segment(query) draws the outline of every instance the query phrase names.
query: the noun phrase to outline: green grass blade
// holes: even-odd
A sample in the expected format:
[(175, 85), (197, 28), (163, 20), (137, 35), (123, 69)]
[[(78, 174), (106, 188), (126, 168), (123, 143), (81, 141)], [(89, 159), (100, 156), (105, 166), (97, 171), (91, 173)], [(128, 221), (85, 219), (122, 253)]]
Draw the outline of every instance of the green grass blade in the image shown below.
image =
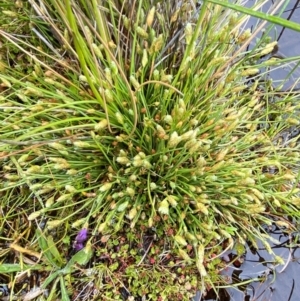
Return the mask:
[(253, 9), (238, 5), (229, 2), (225, 2), (221, 0), (206, 0), (209, 2), (223, 6), (248, 15), (271, 22), (271, 23), (275, 24), (300, 32), (300, 24), (299, 24), (295, 22), (286, 20), (283, 18), (275, 16), (269, 15), (269, 14), (253, 10)]

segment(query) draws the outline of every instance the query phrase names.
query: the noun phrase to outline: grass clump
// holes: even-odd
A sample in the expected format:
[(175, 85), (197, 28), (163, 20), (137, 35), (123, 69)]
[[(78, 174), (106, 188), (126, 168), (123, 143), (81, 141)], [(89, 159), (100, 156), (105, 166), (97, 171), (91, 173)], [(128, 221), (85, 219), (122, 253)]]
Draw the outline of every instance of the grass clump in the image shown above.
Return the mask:
[(274, 223), (292, 230), (291, 221), (298, 219), (299, 195), (298, 181), (299, 155), (296, 132), (298, 123), (296, 93), (280, 93), (274, 87), (266, 72), (260, 71), (286, 62), (271, 58), (261, 59), (272, 52), (276, 44), (266, 36), (262, 37), (251, 51), (245, 48), (256, 36), (242, 30), (246, 17), (205, 1), (200, 7), (187, 0), (177, 5), (171, 1), (155, 3), (107, 1), (103, 3), (95, 1), (56, 1), (25, 2), (17, 10), (31, 25), (28, 39), (3, 28), (0, 33), (5, 42), (1, 53), (1, 169), (3, 180), (0, 191), (2, 200), (1, 239), (6, 247), (1, 257), (3, 278), (9, 283), (11, 296), (29, 294), (33, 291), (20, 286), (20, 274), (30, 271), (39, 279), (39, 297), (46, 301), (56, 298), (90, 300), (100, 297), (109, 300), (145, 297), (149, 300), (189, 300), (198, 289), (204, 290), (226, 284), (220, 273), (226, 264), (220, 259), (225, 251), (234, 248), (246, 248), (248, 242), (255, 246), (257, 239), (262, 239), (268, 247), (267, 236), (262, 226)]

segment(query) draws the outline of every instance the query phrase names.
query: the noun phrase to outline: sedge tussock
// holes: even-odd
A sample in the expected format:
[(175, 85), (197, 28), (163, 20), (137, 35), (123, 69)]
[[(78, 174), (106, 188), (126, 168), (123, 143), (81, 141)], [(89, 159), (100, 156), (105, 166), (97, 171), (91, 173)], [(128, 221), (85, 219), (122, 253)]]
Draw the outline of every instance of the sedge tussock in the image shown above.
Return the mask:
[[(2, 13), (14, 26), (2, 26), (0, 32), (3, 43), (0, 54), (0, 102), (1, 126), (0, 155), (3, 180), (0, 185), (4, 219), (2, 226), (9, 242), (19, 236), (20, 243), (42, 254), (40, 268), (73, 275), (68, 281), (57, 272), (62, 297), (79, 295), (78, 287), (97, 298), (96, 290), (91, 292), (85, 282), (90, 276), (102, 295), (110, 299), (132, 282), (140, 283), (151, 300), (169, 300), (190, 299), (200, 285), (208, 286), (225, 283), (218, 271), (222, 268), (221, 255), (227, 244), (231, 249), (235, 240), (244, 245), (249, 240), (254, 246), (256, 237), (263, 239), (269, 252), (270, 248), (260, 230), (262, 224), (288, 225), (291, 232), (294, 227), (286, 217), (299, 218), (299, 125), (297, 95), (291, 91), (284, 93), (277, 91), (264, 68), (272, 68), (269, 56), (277, 46), (266, 36), (258, 39), (254, 48), (245, 52), (245, 43), (255, 38), (249, 30), (243, 30), (244, 16), (206, 1), (198, 8), (189, 0), (181, 3), (129, 1), (132, 5), (114, 1), (104, 1), (100, 7), (93, 1), (44, 1), (16, 1), (15, 7)], [(3, 260), (6, 265), (18, 262), (22, 267), (30, 258), (8, 257)], [(130, 285), (131, 294), (143, 294), (138, 285)], [(14, 19), (16, 10), (29, 22), (24, 26), (15, 26), (23, 23), (22, 18)], [(52, 272), (44, 284), (48, 289), (52, 284)], [(154, 291), (147, 286), (154, 278), (157, 285)], [(89, 262), (88, 269), (80, 268)]]

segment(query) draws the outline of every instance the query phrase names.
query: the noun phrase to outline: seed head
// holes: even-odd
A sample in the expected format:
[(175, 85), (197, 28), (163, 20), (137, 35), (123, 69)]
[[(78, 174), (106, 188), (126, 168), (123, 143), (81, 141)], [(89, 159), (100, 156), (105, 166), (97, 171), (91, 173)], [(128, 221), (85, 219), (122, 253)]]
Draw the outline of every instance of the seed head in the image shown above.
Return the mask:
[(107, 224), (108, 223), (104, 222), (102, 223), (101, 223), (98, 229), (99, 232), (102, 233), (103, 233), (107, 226)]
[(181, 245), (183, 246), (187, 246), (187, 242), (186, 241), (181, 235), (177, 234), (178, 235), (174, 236), (175, 241)]
[(122, 203), (118, 206), (117, 211), (119, 212), (123, 212), (127, 207), (129, 203), (130, 202), (126, 201)]
[(133, 188), (129, 187), (127, 187), (126, 190), (127, 194), (132, 197), (135, 195), (135, 190)]
[(41, 171), (41, 167), (37, 165), (34, 165), (30, 167), (24, 172), (27, 174), (33, 174), (40, 173)]
[(136, 216), (137, 212), (137, 208), (135, 207), (133, 207), (129, 212), (127, 216), (128, 219), (131, 220)]
[(153, 182), (151, 182), (150, 185), (150, 190), (152, 191), (156, 189), (157, 187), (157, 185)]
[(48, 230), (51, 230), (61, 225), (64, 221), (62, 220), (51, 220), (53, 221), (48, 221), (47, 224), (47, 226), (46, 226)]
[(181, 140), (181, 138), (175, 130), (171, 135), (168, 143), (168, 147), (173, 148), (177, 146), (177, 145)]
[(35, 219), (37, 218), (46, 211), (45, 209), (41, 209), (41, 210), (34, 212), (29, 215), (27, 219), (30, 221)]
[(74, 141), (73, 144), (75, 147), (82, 148), (90, 148), (91, 146), (88, 142), (80, 141)]
[(163, 121), (169, 125), (172, 125), (173, 121), (173, 119), (171, 115), (167, 115), (163, 117)]
[(194, 135), (194, 130), (191, 130), (186, 132), (180, 136), (182, 141), (187, 140), (194, 138), (195, 138)]
[(73, 193), (77, 192), (77, 190), (74, 186), (70, 185), (65, 185), (65, 188), (68, 192)]
[(78, 174), (78, 171), (74, 169), (69, 169), (66, 173), (67, 175), (71, 175), (72, 176)]
[(74, 194), (70, 193), (68, 194), (63, 194), (57, 199), (56, 200), (57, 203), (66, 201), (72, 199), (73, 195)]
[(250, 76), (258, 74), (260, 70), (257, 68), (250, 68), (243, 70), (241, 73), (242, 76)]
[(4, 174), (4, 178), (11, 181), (15, 181), (19, 180), (20, 177), (18, 175), (8, 174)]
[(96, 124), (94, 128), (96, 132), (97, 131), (100, 131), (106, 128), (108, 124), (108, 123), (107, 119), (104, 119), (102, 120), (98, 123)]
[(130, 76), (130, 81), (132, 85), (133, 85), (136, 90), (138, 90), (140, 86), (140, 84), (139, 83), (133, 75)]
[[(154, 39), (151, 46), (149, 50), (149, 53), (152, 54), (159, 52), (164, 44), (164, 37), (161, 33), (157, 38), (154, 38)], [(158, 78), (155, 79), (158, 80)], [(155, 72), (156, 70), (153, 71)], [(153, 74), (154, 77), (154, 72)]]
[(193, 146), (189, 148), (189, 153), (192, 154), (196, 154), (194, 153), (198, 152), (202, 145), (202, 142), (200, 141), (196, 141), (196, 142)]
[(106, 183), (102, 185), (99, 189), (100, 192), (104, 192), (110, 190), (113, 184), (114, 183), (107, 182)]
[(115, 62), (113, 61), (110, 62), (110, 67), (112, 71), (113, 74), (116, 75), (118, 74), (118, 68)]
[(121, 164), (123, 165), (127, 165), (131, 162), (130, 161), (127, 157), (117, 157), (116, 161)]
[(192, 241), (195, 242), (199, 240), (197, 239), (196, 236), (189, 232), (186, 232), (185, 234), (185, 238), (189, 240), (190, 241)]
[(94, 43), (92, 43), (92, 47), (96, 56), (102, 61), (104, 58), (102, 53), (100, 47), (99, 47)]
[(158, 211), (162, 214), (169, 215), (169, 204), (167, 200), (165, 198), (164, 200), (160, 202), (158, 209)]
[(139, 167), (143, 166), (144, 160), (142, 160), (139, 156), (136, 156), (136, 158), (135, 156), (132, 164), (134, 165), (132, 166)]
[(161, 126), (157, 124), (156, 127), (157, 132), (157, 136), (161, 139), (164, 139), (166, 137), (166, 133), (162, 126)]
[(124, 124), (124, 120), (123, 116), (120, 112), (116, 112), (118, 113), (115, 113), (115, 115), (117, 119), (117, 120), (122, 126)]
[(152, 165), (151, 164), (148, 160), (143, 160), (143, 167), (146, 169), (151, 169)]
[(203, 203), (199, 202), (197, 202), (196, 205), (197, 211), (199, 211), (206, 215), (210, 214), (209, 213), (208, 209), (207, 208)]
[(191, 262), (192, 262), (191, 258), (187, 253), (187, 252), (182, 249), (178, 249), (178, 252), (181, 258), (182, 258), (186, 261), (190, 263)]
[(155, 11), (155, 6), (153, 6), (150, 11), (149, 11), (146, 19), (146, 23), (148, 27), (151, 27), (153, 23), (154, 19)]
[(48, 208), (52, 206), (54, 202), (55, 197), (54, 196), (50, 196), (52, 197), (48, 198), (45, 204), (45, 207)]
[(72, 223), (71, 227), (74, 228), (76, 228), (80, 226), (84, 223), (85, 223), (86, 219), (87, 218), (82, 218), (77, 220), (73, 223)]
[(143, 38), (146, 39), (148, 38), (148, 34), (142, 27), (138, 26), (136, 28), (136, 33)]
[(143, 49), (142, 64), (143, 68), (144, 67), (147, 65), (148, 61), (148, 54), (146, 49)]
[(176, 207), (178, 203), (177, 204), (178, 197), (172, 195), (168, 195), (166, 199), (167, 199), (168, 203), (173, 207)]
[(185, 34), (186, 44), (189, 45), (191, 41), (193, 35), (193, 31), (191, 23), (187, 23), (185, 29)]
[(237, 186), (248, 186), (255, 185), (255, 180), (249, 177), (245, 177), (247, 178), (237, 181)]
[(24, 154), (18, 159), (18, 163), (23, 163), (27, 161), (29, 157), (29, 154)]

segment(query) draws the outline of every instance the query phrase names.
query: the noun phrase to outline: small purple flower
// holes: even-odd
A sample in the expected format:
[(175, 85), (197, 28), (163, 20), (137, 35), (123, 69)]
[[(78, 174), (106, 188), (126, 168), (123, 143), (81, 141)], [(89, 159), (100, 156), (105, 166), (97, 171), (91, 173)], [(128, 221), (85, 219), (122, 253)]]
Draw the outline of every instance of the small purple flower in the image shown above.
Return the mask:
[(75, 242), (73, 246), (73, 248), (77, 251), (81, 251), (79, 250), (83, 249), (83, 247), (84, 247), (82, 243)]
[(78, 251), (81, 250), (84, 246), (84, 244), (88, 238), (88, 231), (85, 227), (78, 232), (78, 233), (75, 239), (73, 246), (77, 252)]
[(88, 236), (88, 230), (86, 228), (82, 228), (84, 229), (80, 230), (76, 237), (76, 242), (83, 243), (87, 240)]

